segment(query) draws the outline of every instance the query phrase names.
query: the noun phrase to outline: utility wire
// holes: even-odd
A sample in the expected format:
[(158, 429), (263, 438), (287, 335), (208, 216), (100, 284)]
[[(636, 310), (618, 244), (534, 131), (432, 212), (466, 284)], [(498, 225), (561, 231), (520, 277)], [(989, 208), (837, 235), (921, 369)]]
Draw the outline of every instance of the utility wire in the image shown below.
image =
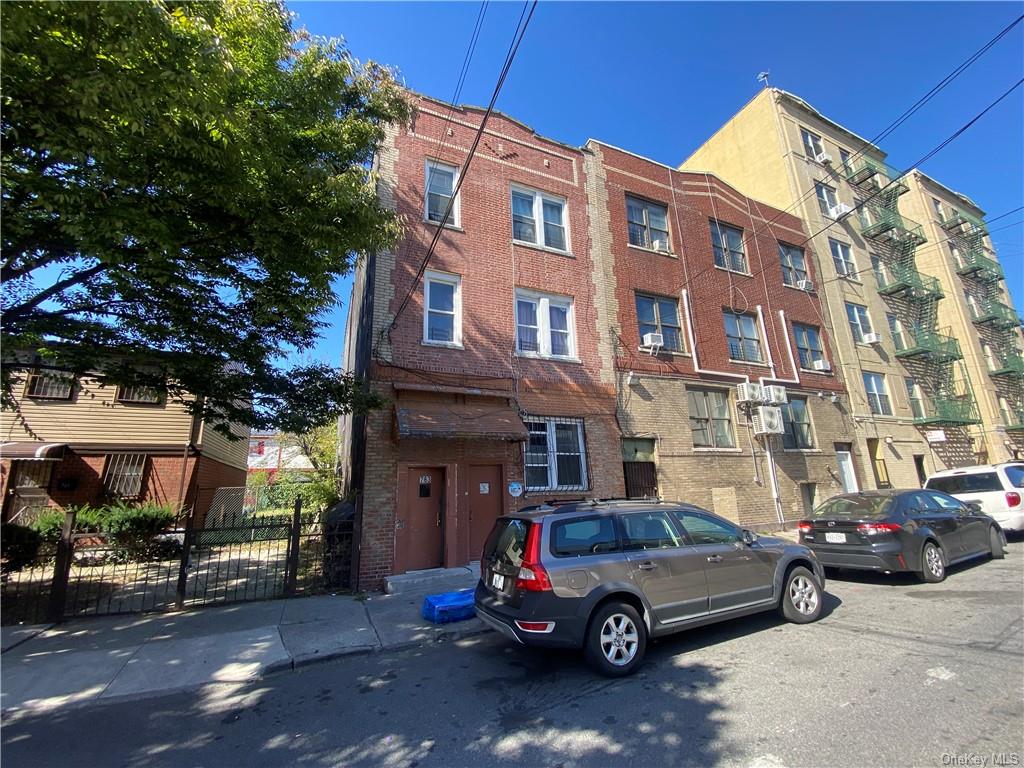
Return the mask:
[[(491, 98), (464, 163), (443, 216), (437, 227), (429, 247), (417, 270), (415, 277), (398, 308), (390, 324), (382, 330), (378, 345), (383, 341), (385, 334), (390, 340), (390, 334), (396, 325), (399, 318), (407, 306), (421, 279), (442, 233), (446, 227), (460, 189), (463, 183), (490, 116), (537, 5), (538, 0), (527, 1), (521, 13), (520, 20), (507, 53), (505, 61)], [(525, 14), (528, 6), (530, 12)]]

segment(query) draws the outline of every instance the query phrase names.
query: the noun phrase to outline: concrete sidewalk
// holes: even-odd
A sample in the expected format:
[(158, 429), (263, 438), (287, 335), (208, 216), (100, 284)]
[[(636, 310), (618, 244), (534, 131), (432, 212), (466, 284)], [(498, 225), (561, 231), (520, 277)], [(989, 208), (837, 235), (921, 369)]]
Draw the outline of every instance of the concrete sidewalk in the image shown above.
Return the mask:
[[(74, 704), (157, 695), (217, 683), (249, 682), (268, 673), (351, 654), (386, 650), (447, 641), (490, 630), (477, 619), (435, 626), (419, 617), (424, 595), (440, 591), (434, 584), (415, 585), (399, 593), (371, 596), (362, 600), (349, 596), (322, 596), (247, 603), (182, 612), (79, 619), (57, 625), (2, 627), (3, 654), (0, 658), (0, 708), (7, 714), (25, 710), (42, 711)], [(467, 571), (461, 581), (448, 579), (444, 589), (473, 587), (477, 578)]]

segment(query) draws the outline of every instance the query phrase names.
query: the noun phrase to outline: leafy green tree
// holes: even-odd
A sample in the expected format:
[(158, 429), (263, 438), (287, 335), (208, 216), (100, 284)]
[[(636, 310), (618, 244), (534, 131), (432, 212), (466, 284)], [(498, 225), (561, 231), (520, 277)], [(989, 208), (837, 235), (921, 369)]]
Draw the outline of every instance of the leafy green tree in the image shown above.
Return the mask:
[(360, 254), (394, 244), (400, 224), (376, 199), (369, 163), (387, 124), (408, 119), (409, 102), (387, 68), (354, 60), (340, 41), (315, 38), (295, 28), (284, 4), (262, 0), (153, 0), (149, 2), (5, 2), (0, 5), (3, 25), (0, 132), (2, 159), (2, 244), (4, 392), (8, 397), (15, 350), (45, 351), (56, 367), (98, 372), (106, 382), (151, 385), (174, 396), (190, 392), (203, 396), (191, 406), (227, 430), (225, 421), (301, 433), (348, 409), (375, 405), (355, 380), (324, 364), (285, 365), (281, 361), (288, 350), (307, 348), (323, 330), (325, 314), (335, 302), (332, 280), (348, 272)]

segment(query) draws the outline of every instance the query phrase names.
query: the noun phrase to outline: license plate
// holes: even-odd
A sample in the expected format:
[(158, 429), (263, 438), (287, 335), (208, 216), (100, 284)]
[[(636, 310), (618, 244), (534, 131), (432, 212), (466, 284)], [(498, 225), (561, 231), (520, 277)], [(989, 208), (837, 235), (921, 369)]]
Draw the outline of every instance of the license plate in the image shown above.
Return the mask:
[(491, 584), (495, 589), (500, 590), (504, 590), (505, 578), (503, 575), (496, 573), (492, 573), (491, 580)]
[(825, 541), (828, 543), (846, 543), (846, 533), (830, 532), (825, 532)]

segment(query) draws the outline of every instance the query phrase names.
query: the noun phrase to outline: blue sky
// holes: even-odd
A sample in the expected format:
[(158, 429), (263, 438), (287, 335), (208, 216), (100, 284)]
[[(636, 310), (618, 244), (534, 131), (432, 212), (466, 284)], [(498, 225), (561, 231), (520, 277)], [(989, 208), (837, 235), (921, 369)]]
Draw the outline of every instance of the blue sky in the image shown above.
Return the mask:
[[(496, 107), (526, 123), (542, 134), (576, 146), (594, 137), (670, 165), (677, 165), (755, 94), (757, 72), (771, 70), (770, 83), (798, 94), (827, 116), (870, 139), (1024, 11), (1024, 3), (541, 3), (537, 8)], [(409, 88), (440, 98), (451, 99), (480, 7), (479, 3), (359, 3), (295, 2), (288, 5), (314, 35), (344, 37), (355, 57), (395, 66)], [(974, 199), (993, 219), (1024, 204), (1024, 88), (1019, 88), (961, 137), (921, 167), (927, 174)], [(1024, 76), (1024, 27), (1022, 23), (881, 144), (895, 167), (908, 168)], [(518, 2), (491, 2), (488, 9), (460, 102), (486, 106), (523, 6)], [(1018, 310), (1024, 297), (1024, 211), (995, 221), (991, 231)], [(337, 285), (343, 304), (330, 316), (333, 324), (312, 355), (335, 364), (340, 357), (351, 280)]]

